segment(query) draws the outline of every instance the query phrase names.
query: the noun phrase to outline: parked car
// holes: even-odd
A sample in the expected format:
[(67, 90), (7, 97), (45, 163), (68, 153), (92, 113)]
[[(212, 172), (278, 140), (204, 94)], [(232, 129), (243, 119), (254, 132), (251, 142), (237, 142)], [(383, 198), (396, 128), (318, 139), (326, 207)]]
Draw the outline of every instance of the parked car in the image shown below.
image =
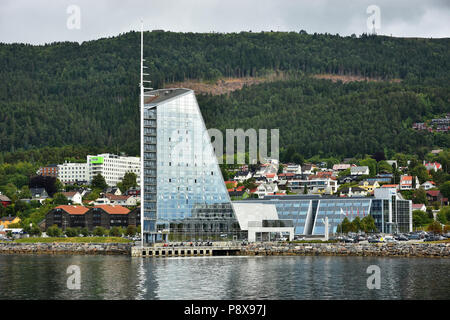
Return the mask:
[(369, 243), (379, 243), (381, 242), (380, 239), (379, 239), (376, 237), (369, 237), (368, 240)]
[(410, 234), (408, 237), (409, 240), (420, 240), (421, 238), (419, 234)]

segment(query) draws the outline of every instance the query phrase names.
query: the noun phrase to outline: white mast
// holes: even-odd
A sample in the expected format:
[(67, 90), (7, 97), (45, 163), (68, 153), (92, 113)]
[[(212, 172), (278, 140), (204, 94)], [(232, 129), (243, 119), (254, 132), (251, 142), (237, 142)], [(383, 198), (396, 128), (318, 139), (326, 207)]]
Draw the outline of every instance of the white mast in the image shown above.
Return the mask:
[[(144, 98), (146, 93), (144, 89), (151, 90), (153, 89), (144, 87), (144, 82), (150, 83), (152, 81), (144, 80), (144, 76), (148, 76), (150, 74), (144, 73), (144, 69), (149, 67), (144, 66), (143, 49), (143, 21), (141, 18), (141, 47), (140, 70), (140, 158), (141, 162), (140, 179), (140, 194), (141, 202), (140, 206), (141, 222), (141, 246), (143, 246), (144, 240), (144, 203)], [(152, 96), (150, 93), (146, 96)]]
[(143, 247), (144, 239), (144, 97), (143, 74), (143, 22), (141, 18), (141, 47), (140, 70), (140, 159), (141, 163), (140, 176), (140, 199), (141, 197), (140, 206), (141, 231), (141, 247)]

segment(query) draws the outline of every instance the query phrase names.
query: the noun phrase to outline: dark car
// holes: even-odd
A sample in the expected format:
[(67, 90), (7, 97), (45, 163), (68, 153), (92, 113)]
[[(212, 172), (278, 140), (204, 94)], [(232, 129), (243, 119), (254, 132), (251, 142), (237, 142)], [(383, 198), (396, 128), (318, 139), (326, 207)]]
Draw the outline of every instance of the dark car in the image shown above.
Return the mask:
[(369, 237), (368, 242), (371, 243), (379, 243), (381, 242), (378, 238), (374, 237)]
[(410, 234), (408, 237), (409, 240), (420, 240), (421, 238), (419, 234)]

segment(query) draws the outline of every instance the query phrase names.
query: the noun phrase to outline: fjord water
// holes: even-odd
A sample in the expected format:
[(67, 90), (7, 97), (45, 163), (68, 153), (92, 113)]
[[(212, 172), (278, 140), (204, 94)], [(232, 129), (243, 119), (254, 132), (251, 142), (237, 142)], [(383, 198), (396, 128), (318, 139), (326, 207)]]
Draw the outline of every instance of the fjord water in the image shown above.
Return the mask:
[[(182, 258), (133, 258), (125, 256), (39, 255), (0, 255), (0, 299), (214, 299), (379, 299), (450, 299), (450, 259), (434, 258), (341, 257), (317, 256), (273, 257), (204, 257)], [(81, 274), (81, 288), (77, 290), (68, 290), (67, 285), (67, 268), (72, 265), (79, 266)], [(377, 265), (381, 271), (381, 288), (369, 290), (367, 286), (367, 268), (371, 265)]]

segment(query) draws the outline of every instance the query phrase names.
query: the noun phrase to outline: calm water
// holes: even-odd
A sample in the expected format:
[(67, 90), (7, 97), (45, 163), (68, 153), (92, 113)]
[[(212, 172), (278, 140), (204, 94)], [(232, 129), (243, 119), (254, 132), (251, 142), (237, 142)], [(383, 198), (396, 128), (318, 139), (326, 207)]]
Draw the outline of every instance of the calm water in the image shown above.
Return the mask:
[[(35, 255), (0, 255), (0, 299), (450, 299), (450, 259), (404, 258), (348, 257), (211, 257), (153, 259), (134, 258), (123, 256), (67, 256)], [(381, 269), (381, 290), (369, 290), (366, 285), (367, 277), (366, 270), (369, 265), (378, 265)], [(79, 265), (81, 272), (81, 290), (68, 290), (66, 284), (68, 276), (65, 271), (69, 265)]]

